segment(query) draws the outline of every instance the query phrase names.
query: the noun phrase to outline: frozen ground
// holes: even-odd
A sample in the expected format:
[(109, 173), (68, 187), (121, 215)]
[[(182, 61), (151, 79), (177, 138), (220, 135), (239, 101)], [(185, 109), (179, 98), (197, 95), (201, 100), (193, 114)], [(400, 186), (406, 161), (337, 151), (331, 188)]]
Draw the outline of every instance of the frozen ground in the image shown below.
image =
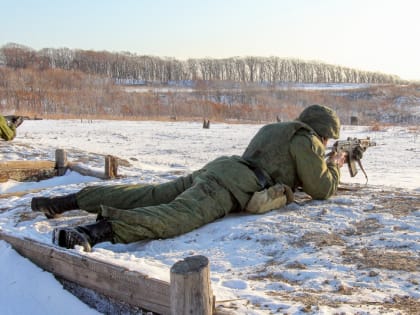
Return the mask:
[[(302, 193), (297, 194), (299, 203), (260, 216), (240, 214), (227, 217), (180, 237), (126, 245), (105, 243), (97, 246), (88, 255), (150, 274), (157, 278), (169, 281), (169, 268), (177, 261), (189, 255), (200, 254), (209, 257), (211, 265), (212, 285), (220, 309), (238, 314), (355, 314), (420, 314), (420, 158), (419, 127), (387, 127), (380, 131), (372, 131), (367, 127), (343, 127), (341, 138), (370, 136), (378, 144), (366, 152), (363, 162), (370, 179), (367, 187), (362, 173), (351, 179), (344, 168), (342, 180), (353, 190), (340, 190), (339, 194), (327, 201), (311, 201)], [(127, 177), (102, 184), (146, 182), (160, 183), (198, 168), (210, 160), (221, 155), (241, 154), (261, 125), (212, 124), (210, 129), (201, 129), (201, 122), (140, 122), (67, 120), (63, 121), (26, 121), (19, 129), (18, 137), (12, 143), (0, 142), (0, 160), (37, 159), (54, 160), (55, 148), (67, 149), (69, 160), (80, 161), (93, 168), (103, 168), (103, 155), (112, 154), (121, 158), (119, 172)], [(60, 219), (48, 220), (30, 211), (31, 197), (59, 195), (74, 192), (87, 185), (98, 184), (98, 180), (69, 172), (66, 176), (36, 183), (0, 182), (0, 230), (50, 243), (52, 228), (95, 219), (81, 211), (72, 211)], [(42, 299), (46, 294), (52, 307), (57, 299), (52, 297), (58, 291), (60, 296), (68, 295), (49, 274), (43, 273), (26, 261), (23, 272), (6, 281), (1, 281), (0, 290), (6, 291), (13, 287), (27, 286), (36, 302), (9, 295), (5, 297), (0, 293), (0, 304), (13, 306), (7, 314), (56, 314), (56, 308), (47, 309)], [(6, 243), (0, 241), (1, 279), (23, 260)], [(36, 284), (43, 283), (44, 289), (40, 290), (26, 277), (18, 277), (30, 272), (41, 275)], [(66, 306), (74, 303), (80, 307), (78, 300), (66, 301)]]

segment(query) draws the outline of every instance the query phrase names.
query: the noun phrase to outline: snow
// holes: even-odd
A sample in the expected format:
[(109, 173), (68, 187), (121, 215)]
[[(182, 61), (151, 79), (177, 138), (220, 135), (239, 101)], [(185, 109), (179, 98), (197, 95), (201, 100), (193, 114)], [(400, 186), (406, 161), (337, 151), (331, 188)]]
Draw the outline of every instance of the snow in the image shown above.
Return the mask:
[[(5, 241), (0, 241), (0, 266), (2, 267), (1, 278), (1, 284), (0, 304), (2, 307), (2, 314), (29, 314), (33, 315), (37, 314), (41, 315), (50, 314), (96, 314), (98, 313), (82, 303), (74, 296), (64, 289), (55, 279), (52, 274), (44, 272), (38, 267), (26, 259), (19, 256)], [(30, 281), (27, 280), (29, 275)]]
[[(341, 313), (378, 314), (403, 314), (409, 304), (419, 307), (420, 257), (420, 159), (419, 128), (399, 127), (386, 127), (377, 132), (363, 126), (343, 126), (341, 140), (349, 137), (370, 138), (378, 144), (364, 154), (363, 165), (369, 176), (368, 186), (361, 171), (355, 178), (350, 178), (346, 169), (342, 170), (342, 181), (360, 189), (356, 191), (343, 191), (326, 201), (310, 201), (303, 193), (297, 194), (299, 202), (263, 215), (234, 214), (176, 238), (135, 243), (126, 245), (106, 243), (95, 246), (92, 253), (80, 253), (149, 274), (155, 278), (169, 281), (169, 268), (177, 261), (191, 255), (204, 255), (210, 259), (212, 287), (220, 308), (241, 314), (337, 314)], [(75, 192), (88, 185), (126, 183), (162, 183), (199, 168), (209, 161), (221, 155), (240, 155), (261, 125), (211, 123), (211, 129), (203, 129), (200, 122), (42, 120), (25, 122), (19, 127), (17, 138), (11, 143), (0, 142), (0, 160), (54, 160), (55, 150), (61, 148), (67, 151), (69, 160), (81, 162), (95, 169), (103, 168), (103, 155), (112, 154), (122, 159), (118, 171), (126, 177), (110, 181), (103, 181), (68, 171), (65, 176), (38, 182), (23, 183), (12, 181), (0, 184), (0, 225), (0, 230), (51, 244), (51, 230), (58, 226), (66, 226), (75, 222), (94, 220), (94, 216), (82, 211), (73, 211), (58, 219), (50, 220), (30, 210), (30, 202), (33, 196), (52, 196)], [(1, 314), (50, 314), (63, 313), (67, 310), (84, 314), (96, 313), (61, 287), (52, 275), (41, 270), (19, 255), (7, 243), (0, 241), (0, 304), (8, 306), (2, 309)]]

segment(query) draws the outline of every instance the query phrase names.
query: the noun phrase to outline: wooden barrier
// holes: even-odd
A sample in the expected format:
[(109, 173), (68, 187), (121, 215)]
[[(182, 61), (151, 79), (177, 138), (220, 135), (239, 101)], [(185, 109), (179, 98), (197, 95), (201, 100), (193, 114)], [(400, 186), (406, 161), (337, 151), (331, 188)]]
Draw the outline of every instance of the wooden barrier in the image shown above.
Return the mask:
[(93, 290), (118, 301), (124, 302), (130, 305), (164, 315), (185, 315), (190, 314), (211, 315), (215, 310), (215, 303), (210, 284), (209, 260), (203, 256), (196, 256), (188, 257), (174, 264), (170, 270), (170, 283), (157, 279), (152, 278), (140, 272), (134, 271), (81, 254), (73, 250), (68, 250), (52, 245), (45, 244), (28, 238), (22, 238), (5, 233), (0, 230), (0, 240), (6, 241), (20, 254), (30, 260), (41, 268), (62, 278)]
[(21, 238), (0, 232), (0, 239), (4, 240), (10, 244), (18, 253), (27, 258), (43, 269), (65, 279), (96, 291), (100, 293), (131, 305), (140, 307), (147, 310), (161, 314), (170, 314), (169, 283), (157, 279), (149, 278), (147, 275), (105, 262), (80, 254), (75, 251), (66, 250), (58, 247), (41, 243), (37, 241), (26, 238)]
[(68, 169), (70, 169), (86, 176), (90, 176), (105, 179), (112, 179), (118, 177), (118, 160), (116, 157), (109, 155), (105, 156), (105, 168), (103, 172), (92, 169), (80, 163), (76, 163), (68, 161), (66, 151), (58, 148), (55, 153), (56, 161), (28, 161), (24, 160), (20, 161), (5, 161), (0, 162), (0, 182), (5, 182), (11, 179), (18, 181), (37, 181), (50, 178), (56, 176), (63, 176)]
[(24, 160), (20, 161), (0, 161), (0, 182), (5, 182), (11, 179), (18, 181), (37, 181), (55, 176), (56, 177), (55, 162), (51, 161), (27, 161)]
[(108, 154), (105, 158), (105, 168), (104, 172), (97, 170), (92, 169), (85, 165), (81, 163), (67, 162), (67, 168), (86, 176), (90, 176), (99, 178), (104, 179), (110, 179), (118, 177), (117, 170), (118, 165), (117, 162), (117, 158)]
[[(188, 257), (177, 263), (171, 268), (170, 283), (156, 279), (151, 278), (144, 274), (89, 257), (75, 251), (67, 250), (51, 245), (44, 244), (28, 238), (22, 238), (5, 233), (0, 230), (0, 239), (9, 243), (18, 253), (27, 258), (43, 269), (59, 277), (131, 305), (160, 314), (177, 315), (198, 314), (209, 315), (214, 313), (215, 303), (210, 284), (209, 260), (203, 256)], [(66, 170), (70, 169), (85, 175), (106, 179), (117, 177), (117, 158), (110, 155), (105, 157), (105, 171), (101, 172), (89, 168), (80, 163), (68, 162), (66, 151), (59, 149), (56, 152), (56, 161), (18, 161), (0, 162), (0, 179), (13, 179), (22, 181), (29, 180), (40, 180), (42, 173), (49, 177), (65, 174)]]

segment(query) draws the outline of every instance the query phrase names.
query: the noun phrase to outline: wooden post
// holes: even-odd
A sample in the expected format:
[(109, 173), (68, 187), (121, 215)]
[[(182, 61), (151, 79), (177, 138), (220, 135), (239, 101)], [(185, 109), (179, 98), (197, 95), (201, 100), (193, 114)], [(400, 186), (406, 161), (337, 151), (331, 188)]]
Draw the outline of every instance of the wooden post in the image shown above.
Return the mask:
[(0, 183), (3, 182), (7, 182), (9, 179), (10, 178), (6, 175), (8, 174), (0, 173)]
[(209, 129), (210, 127), (210, 120), (208, 120), (204, 119), (203, 122), (203, 128), (205, 129)]
[(56, 163), (57, 175), (60, 176), (64, 175), (67, 169), (67, 163), (68, 165), (67, 159), (67, 155), (65, 150), (61, 149), (56, 149), (55, 154)]
[(356, 116), (351, 116), (350, 119), (350, 124), (353, 125), (358, 125), (358, 117)]
[(116, 157), (111, 155), (107, 155), (105, 158), (105, 178), (110, 179), (115, 178), (117, 177), (118, 167), (118, 161)]
[(213, 307), (214, 301), (210, 284), (209, 260), (204, 256), (198, 255), (185, 258), (185, 259), (174, 264), (170, 271), (170, 297), (171, 315), (185, 315), (193, 314), (208, 315), (213, 314)]

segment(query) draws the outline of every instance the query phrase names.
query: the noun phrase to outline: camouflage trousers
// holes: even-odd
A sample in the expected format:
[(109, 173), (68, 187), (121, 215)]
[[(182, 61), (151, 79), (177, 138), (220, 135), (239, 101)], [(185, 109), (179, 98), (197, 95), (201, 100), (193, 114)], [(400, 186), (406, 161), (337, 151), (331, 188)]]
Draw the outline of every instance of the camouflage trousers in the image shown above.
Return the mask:
[(114, 243), (128, 243), (146, 239), (168, 238), (188, 232), (220, 218), (233, 211), (241, 211), (244, 207), (254, 192), (260, 189), (258, 179), (239, 157), (221, 157), (209, 163), (201, 169), (191, 174), (160, 185), (132, 185), (98, 186), (86, 187), (77, 194), (77, 200), (80, 208), (90, 212), (97, 213), (110, 220), (114, 234)]

